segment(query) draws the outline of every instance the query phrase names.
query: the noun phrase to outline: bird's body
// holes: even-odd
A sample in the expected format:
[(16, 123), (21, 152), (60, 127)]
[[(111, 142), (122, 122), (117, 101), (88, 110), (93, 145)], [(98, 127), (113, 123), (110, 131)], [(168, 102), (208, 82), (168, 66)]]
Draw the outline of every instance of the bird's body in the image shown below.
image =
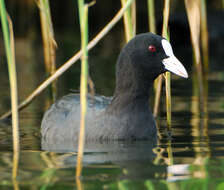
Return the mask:
[[(116, 86), (113, 98), (111, 99), (104, 97), (97, 96), (92, 99), (88, 96), (88, 106), (86, 120), (86, 130), (85, 134), (86, 140), (122, 140), (145, 139), (151, 139), (156, 137), (156, 124), (149, 106), (150, 88), (152, 87), (154, 79), (160, 74), (165, 72), (168, 70), (186, 78), (187, 74), (183, 66), (178, 61), (173, 54), (172, 49), (168, 41), (157, 35), (151, 33), (139, 34), (123, 48), (118, 59), (116, 69)], [(78, 139), (80, 123), (80, 104), (79, 95), (74, 94), (70, 94), (59, 100), (46, 111), (42, 122), (41, 129), (42, 137), (48, 140), (58, 140), (71, 139), (76, 140)], [(173, 65), (169, 63), (169, 59), (175, 63)]]
[[(156, 135), (156, 128), (155, 122), (151, 114), (152, 114), (149, 108), (148, 100), (145, 101), (140, 99), (135, 102), (132, 102), (126, 105), (123, 109), (116, 110), (107, 109), (111, 99), (99, 96), (95, 96), (93, 100), (90, 96), (88, 99), (85, 134), (86, 138), (90, 140), (95, 140), (130, 139), (147, 139), (151, 138)], [(48, 126), (43, 128), (42, 129), (42, 134), (46, 134), (45, 137), (47, 139), (59, 139), (63, 140), (68, 139), (72, 139), (76, 140), (79, 134), (80, 120), (80, 103), (78, 94), (70, 94), (65, 96), (55, 103), (51, 107), (45, 114), (43, 119), (42, 126)], [(132, 110), (132, 113), (127, 113), (127, 110)], [(138, 128), (138, 131), (136, 132), (135, 128)], [(57, 125), (56, 123), (51, 121), (57, 121)]]

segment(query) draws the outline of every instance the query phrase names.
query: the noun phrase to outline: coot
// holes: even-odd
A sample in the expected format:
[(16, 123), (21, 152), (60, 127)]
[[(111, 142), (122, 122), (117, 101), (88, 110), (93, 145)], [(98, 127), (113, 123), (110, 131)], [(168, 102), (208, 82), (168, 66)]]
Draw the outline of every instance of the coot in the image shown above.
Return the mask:
[[(96, 96), (93, 103), (88, 96), (88, 101), (89, 101), (87, 110), (85, 135), (87, 141), (94, 140), (126, 140), (151, 139), (157, 136), (156, 124), (149, 106), (150, 89), (153, 85), (153, 82), (159, 74), (169, 71), (182, 77), (187, 78), (188, 74), (183, 66), (174, 55), (170, 43), (165, 39), (160, 36), (150, 33), (144, 33), (138, 35), (128, 42), (122, 50), (118, 58), (116, 68), (116, 86), (113, 98), (112, 99)], [(70, 94), (63, 97), (52, 105), (46, 112), (42, 121), (41, 128), (42, 138), (48, 141), (77, 140), (79, 135), (80, 119), (80, 109), (79, 94)]]

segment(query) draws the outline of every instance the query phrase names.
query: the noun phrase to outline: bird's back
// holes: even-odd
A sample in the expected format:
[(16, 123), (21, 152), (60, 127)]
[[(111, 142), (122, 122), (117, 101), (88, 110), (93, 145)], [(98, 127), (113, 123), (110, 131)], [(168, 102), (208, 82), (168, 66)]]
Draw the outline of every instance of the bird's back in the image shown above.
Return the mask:
[[(77, 140), (79, 130), (80, 126), (80, 94), (69, 94), (56, 101), (45, 113), (41, 125), (41, 133), (43, 138), (48, 139), (72, 139)], [(88, 95), (87, 100), (88, 104), (87, 105), (87, 111), (86, 120), (94, 122), (94, 121), (105, 109), (111, 101), (111, 97), (98, 96), (94, 96)]]

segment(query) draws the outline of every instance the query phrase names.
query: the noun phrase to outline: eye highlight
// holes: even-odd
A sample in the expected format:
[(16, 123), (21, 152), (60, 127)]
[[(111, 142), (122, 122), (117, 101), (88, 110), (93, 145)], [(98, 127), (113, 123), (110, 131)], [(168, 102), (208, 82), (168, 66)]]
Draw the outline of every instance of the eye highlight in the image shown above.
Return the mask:
[(156, 52), (156, 47), (154, 45), (150, 45), (148, 48), (149, 51), (152, 52)]

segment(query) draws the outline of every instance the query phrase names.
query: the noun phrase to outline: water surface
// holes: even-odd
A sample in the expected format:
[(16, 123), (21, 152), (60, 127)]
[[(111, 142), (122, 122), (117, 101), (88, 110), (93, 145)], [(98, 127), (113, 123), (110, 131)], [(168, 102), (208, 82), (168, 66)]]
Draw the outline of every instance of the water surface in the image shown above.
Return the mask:
[[(184, 47), (177, 49), (176, 54), (188, 67), (190, 78), (186, 80), (173, 75), (172, 84), (172, 131), (167, 130), (164, 97), (162, 100), (161, 115), (157, 118), (159, 134), (159, 138), (157, 143), (147, 141), (129, 142), (118, 142), (92, 143), (86, 144), (83, 173), (81, 179), (82, 189), (175, 189), (224, 189), (224, 95), (224, 70), (221, 61), (221, 54), (211, 54), (211, 69), (208, 78), (207, 114), (203, 114), (197, 109), (198, 99), (194, 94), (192, 82), (193, 74), (191, 70), (191, 50)], [(18, 177), (16, 181), (11, 181), (12, 169), (12, 140), (10, 124), (0, 122), (0, 189), (75, 189), (79, 187), (75, 179), (76, 159), (76, 145), (71, 142), (50, 145), (41, 143), (40, 128), (41, 119), (44, 112), (51, 103), (49, 99), (49, 94), (46, 90), (42, 95), (35, 100), (31, 105), (20, 113), (20, 126), (21, 148)], [(43, 62), (38, 51), (27, 51), (17, 55), (20, 100), (24, 99), (44, 78), (44, 67), (38, 64)], [(91, 75), (95, 83), (97, 94), (112, 95), (114, 84), (114, 65), (119, 48), (110, 54), (102, 53), (98, 50), (93, 51), (90, 57)], [(69, 89), (78, 89), (79, 81), (79, 65), (76, 65), (58, 81), (58, 96), (69, 93)], [(7, 111), (10, 105), (9, 92), (6, 67), (2, 65), (0, 79), (0, 113)], [(61, 50), (58, 57), (59, 62), (64, 62), (63, 51)], [(26, 47), (36, 48), (32, 44), (26, 43)], [(21, 49), (21, 42), (17, 40), (17, 44)], [(106, 48), (102, 45), (101, 49)]]

